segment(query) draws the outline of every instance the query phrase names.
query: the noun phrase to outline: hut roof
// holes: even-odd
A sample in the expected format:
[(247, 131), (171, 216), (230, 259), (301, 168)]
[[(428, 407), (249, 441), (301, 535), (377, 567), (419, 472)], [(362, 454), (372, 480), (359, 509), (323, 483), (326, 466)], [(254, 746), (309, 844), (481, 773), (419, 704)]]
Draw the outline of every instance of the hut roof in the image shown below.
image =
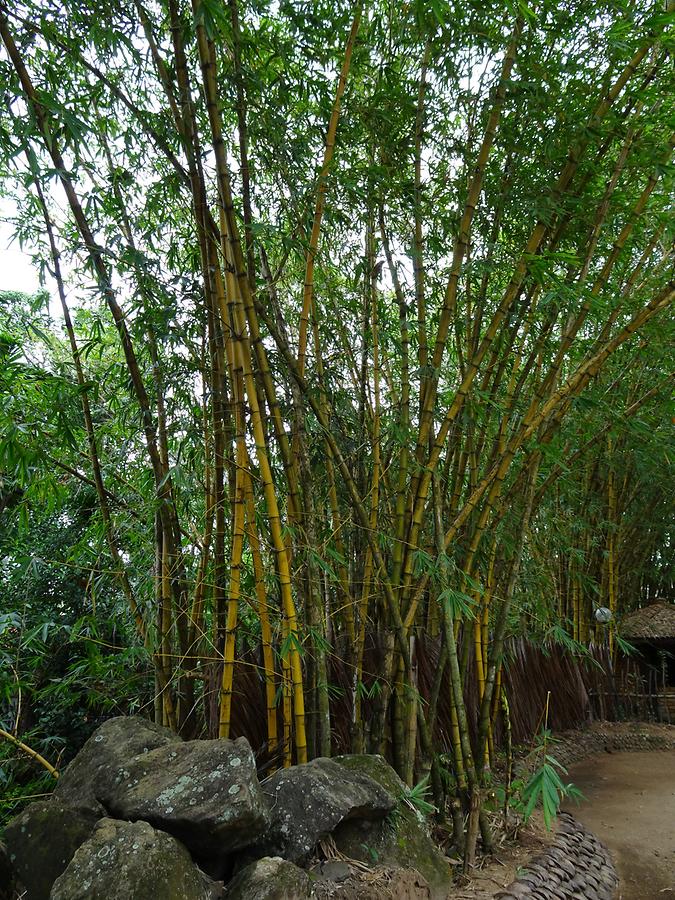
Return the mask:
[(637, 610), (624, 617), (621, 627), (621, 634), (628, 639), (649, 640), (675, 639), (675, 604), (664, 601), (657, 601), (647, 606)]

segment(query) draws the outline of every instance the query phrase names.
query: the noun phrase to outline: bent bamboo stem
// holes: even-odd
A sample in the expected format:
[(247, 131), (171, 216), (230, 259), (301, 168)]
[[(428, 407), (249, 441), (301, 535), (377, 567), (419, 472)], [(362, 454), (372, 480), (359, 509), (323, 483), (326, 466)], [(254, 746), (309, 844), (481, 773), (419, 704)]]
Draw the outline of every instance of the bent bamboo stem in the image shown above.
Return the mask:
[(55, 779), (59, 778), (59, 771), (47, 761), (43, 756), (10, 733), (0, 728), (0, 736), (18, 748), (24, 753), (32, 758), (45, 768)]

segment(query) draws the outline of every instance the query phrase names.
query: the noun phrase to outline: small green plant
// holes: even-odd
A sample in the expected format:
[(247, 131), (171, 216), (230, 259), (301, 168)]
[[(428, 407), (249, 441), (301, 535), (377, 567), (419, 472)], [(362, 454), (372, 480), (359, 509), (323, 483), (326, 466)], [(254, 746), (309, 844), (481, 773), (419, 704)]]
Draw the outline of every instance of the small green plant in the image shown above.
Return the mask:
[(560, 775), (567, 775), (567, 770), (553, 755), (548, 752), (548, 744), (551, 740), (550, 732), (544, 729), (540, 736), (540, 745), (536, 752), (541, 752), (541, 763), (531, 776), (522, 789), (521, 798), (523, 806), (522, 812), (525, 822), (530, 817), (535, 807), (541, 803), (545, 824), (549, 830), (564, 799), (571, 798), (578, 800), (583, 797), (582, 792), (571, 783), (564, 783)]
[(510, 808), (521, 815), (524, 822), (529, 819), (537, 805), (541, 804), (546, 828), (550, 829), (564, 799), (571, 798), (577, 801), (583, 798), (582, 792), (571, 783), (565, 783), (561, 776), (567, 775), (567, 769), (549, 751), (550, 744), (557, 743), (548, 727), (548, 719), (550, 696), (549, 692), (546, 703), (544, 725), (525, 761), (525, 771), (531, 771), (529, 779), (516, 779), (511, 783), (508, 796), (503, 786), (496, 787), (494, 794), (497, 804), (504, 810), (505, 822)]
[(555, 818), (564, 799), (569, 797), (578, 801), (584, 795), (571, 783), (565, 784), (559, 775), (567, 775), (567, 770), (548, 750), (549, 745), (556, 742), (548, 728), (549, 707), (551, 694), (549, 690), (547, 694), (544, 725), (530, 756), (536, 760), (541, 755), (541, 764), (535, 770), (523, 788), (522, 795), (524, 806), (523, 813), (525, 821), (529, 818), (538, 802), (541, 802), (546, 828), (550, 830), (551, 824)]
[(377, 850), (366, 843), (362, 843), (361, 846), (362, 848), (370, 858), (373, 864), (377, 864), (379, 860), (379, 854)]
[(436, 811), (436, 806), (428, 800), (431, 793), (429, 781), (429, 774), (413, 787), (405, 789), (402, 799), (417, 815), (421, 821), (425, 821), (427, 817)]
[(583, 798), (583, 794), (571, 783), (565, 783), (562, 778), (568, 771), (548, 750), (548, 745), (552, 740), (550, 732), (542, 731), (537, 740), (537, 745), (529, 756), (540, 757), (540, 763), (532, 772), (528, 780), (514, 778), (507, 804), (504, 786), (499, 785), (494, 790), (495, 807), (502, 809), (506, 806), (520, 815), (525, 823), (529, 819), (537, 805), (541, 804), (546, 828), (550, 828), (564, 799), (570, 798), (578, 800)]
[(388, 815), (386, 820), (389, 826), (396, 833), (404, 820), (402, 807), (406, 806), (413, 811), (421, 824), (425, 824), (427, 817), (437, 811), (436, 806), (428, 800), (431, 790), (429, 783), (429, 775), (412, 787), (404, 787), (399, 795), (397, 804)]
[(382, 687), (379, 681), (376, 678), (369, 688), (361, 679), (357, 683), (357, 694), (361, 697), (359, 698), (373, 699), (381, 694)]

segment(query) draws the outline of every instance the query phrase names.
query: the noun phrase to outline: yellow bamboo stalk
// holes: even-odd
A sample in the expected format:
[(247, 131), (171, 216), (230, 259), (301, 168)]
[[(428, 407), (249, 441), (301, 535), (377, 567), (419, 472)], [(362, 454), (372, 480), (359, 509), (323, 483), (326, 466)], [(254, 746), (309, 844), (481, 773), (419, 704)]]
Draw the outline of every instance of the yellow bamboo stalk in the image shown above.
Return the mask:
[(43, 756), (10, 733), (0, 727), (0, 737), (11, 743), (24, 753), (32, 758), (45, 768), (55, 779), (59, 779), (59, 773), (56, 768), (49, 763)]
[(230, 733), (231, 721), (232, 693), (236, 643), (236, 630), (238, 618), (238, 610), (241, 593), (241, 573), (245, 524), (244, 480), (245, 476), (246, 454), (244, 442), (238, 439), (236, 447), (236, 465), (235, 488), (232, 543), (225, 637), (222, 680), (221, 685), (219, 719), (219, 737), (227, 739)]
[(459, 726), (456, 707), (454, 699), (451, 691), (450, 695), (451, 713), (451, 740), (452, 746), (458, 785), (460, 788), (466, 788), (466, 778)]
[(277, 711), (275, 702), (276, 694), (273, 641), (270, 619), (267, 593), (264, 576), (264, 569), (256, 524), (253, 486), (250, 470), (247, 470), (245, 480), (246, 526), (246, 532), (252, 553), (257, 604), (257, 612), (260, 620), (264, 670), (267, 719), (268, 748), (271, 753), (278, 747)]
[(486, 588), (483, 600), (483, 607), (481, 635), (483, 650), (483, 659), (487, 660), (488, 649), (489, 627), (489, 615), (494, 587), (494, 569), (496, 558), (498, 538), (495, 532), (490, 556), (486, 581)]
[[(293, 737), (292, 731), (293, 715), (292, 674), (291, 670), (290, 657), (289, 653), (281, 653), (282, 665), (282, 710), (283, 732), (283, 764), (286, 769), (292, 765), (293, 757), (292, 751), (293, 747), (292, 743)], [(282, 618), (282, 643), (286, 644), (289, 632), (288, 622), (286, 618)]]
[[(238, 362), (233, 336), (235, 330), (232, 326), (234, 297), (226, 297), (217, 251), (211, 242), (208, 247), (210, 280), (218, 307), (216, 314), (220, 311), (225, 357), (232, 390), (235, 425), (235, 450), (234, 485), (230, 484), (232, 516), (232, 536), (229, 579), (225, 619), (225, 637), (223, 651), (223, 665), (219, 698), (219, 737), (227, 739), (230, 733), (232, 709), (232, 697), (236, 644), (236, 630), (238, 618), (238, 608), (241, 595), (241, 572), (243, 548), (245, 513), (244, 496), (244, 479), (246, 462), (244, 396), (242, 369)], [(216, 571), (217, 604), (214, 613), (214, 643), (219, 647), (221, 611), (220, 573)], [(216, 541), (224, 541), (224, 520), (217, 529)], [(220, 509), (216, 511), (222, 520), (224, 511)], [(224, 495), (220, 502), (224, 504)]]
[(477, 681), (479, 704), (482, 700), (485, 686), (485, 670), (483, 658), (482, 631), (482, 614), (475, 615), (473, 626), (473, 636)]
[[(212, 266), (217, 299), (225, 334), (225, 347), (235, 400), (235, 413), (237, 421), (237, 432), (241, 435), (242, 453), (248, 456), (243, 439), (244, 421), (240, 398), (244, 395), (243, 374), (240, 361), (241, 355), (235, 348), (233, 336), (237, 332), (232, 323), (235, 311), (236, 284), (230, 279), (230, 291), (227, 298), (218, 259), (213, 259)], [(291, 669), (287, 654), (282, 660), (282, 709), (284, 737), (284, 765), (288, 768), (292, 763), (292, 729), (293, 713), (292, 708)], [(270, 748), (278, 743), (278, 735), (276, 731), (276, 714), (272, 726), (270, 709), (274, 706), (274, 696), (269, 697), (269, 679), (266, 675), (266, 700), (268, 708), (268, 737)], [(265, 624), (263, 637), (264, 653), (271, 651), (271, 631), (268, 620)], [(268, 655), (265, 663), (267, 672), (274, 671), (273, 656), (271, 662)], [(284, 619), (282, 623), (282, 639), (285, 643), (288, 632)], [(258, 605), (263, 610), (262, 617), (266, 619), (267, 603)], [(245, 481), (251, 482), (250, 466), (245, 475)], [(256, 577), (256, 590), (263, 581)], [(256, 565), (256, 556), (254, 551), (254, 565)], [(256, 546), (259, 546), (256, 532)], [(252, 482), (250, 489), (252, 494)]]
[[(278, 503), (267, 448), (267, 441), (251, 359), (251, 346), (244, 307), (249, 310), (253, 305), (235, 214), (218, 98), (215, 50), (206, 34), (199, 0), (193, 0), (193, 6), (198, 49), (215, 160), (220, 200), (220, 228), (227, 295), (235, 299), (233, 313), (234, 348), (237, 356), (237, 366), (241, 366), (251, 417), (251, 425), (265, 501), (280, 587), (283, 611), (288, 624), (290, 666), (293, 685), (293, 698), (296, 754), (298, 763), (307, 762), (307, 752), (303, 680), (298, 633), (297, 615), (293, 598), (288, 551), (284, 540)], [(228, 324), (228, 311), (220, 307), (224, 329)], [(220, 305), (223, 298), (218, 295)]]
[[(293, 712), (295, 728), (295, 749), (298, 763), (307, 762), (307, 751), (302, 670), (300, 656), (299, 635), (296, 608), (293, 600), (291, 579), (287, 548), (284, 540), (279, 509), (267, 449), (266, 437), (262, 421), (255, 381), (251, 365), (250, 349), (246, 340), (236, 342), (235, 349), (240, 358), (251, 416), (251, 422), (260, 473), (266, 504), (271, 537), (276, 559), (283, 609), (288, 625), (288, 638), (290, 667), (293, 686)], [(246, 335), (246, 326), (241, 309), (239, 303), (235, 307), (235, 325), (238, 334)], [(227, 271), (228, 294), (236, 293), (237, 286), (231, 274)]]

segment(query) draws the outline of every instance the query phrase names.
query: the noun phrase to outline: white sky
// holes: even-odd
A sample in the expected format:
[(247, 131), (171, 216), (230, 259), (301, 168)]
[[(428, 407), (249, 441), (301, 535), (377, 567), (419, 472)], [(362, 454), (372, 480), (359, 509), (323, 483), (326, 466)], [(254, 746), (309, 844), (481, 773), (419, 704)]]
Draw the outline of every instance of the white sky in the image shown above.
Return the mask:
[(0, 202), (0, 290), (14, 290), (29, 293), (34, 293), (40, 288), (37, 270), (33, 268), (29, 255), (20, 250), (18, 241), (12, 241), (13, 235), (13, 229), (6, 219), (13, 214), (13, 203), (4, 197)]

